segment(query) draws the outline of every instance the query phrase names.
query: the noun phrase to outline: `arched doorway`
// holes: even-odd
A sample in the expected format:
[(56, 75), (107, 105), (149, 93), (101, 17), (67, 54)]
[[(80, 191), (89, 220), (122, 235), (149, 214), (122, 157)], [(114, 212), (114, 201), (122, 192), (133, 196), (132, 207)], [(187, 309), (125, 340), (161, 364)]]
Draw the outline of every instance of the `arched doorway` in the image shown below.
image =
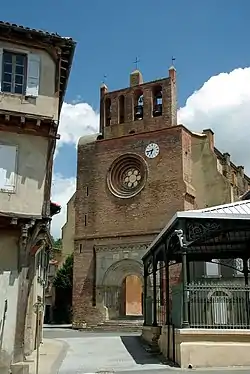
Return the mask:
[(121, 298), (121, 316), (127, 317), (130, 316), (141, 316), (142, 314), (142, 301), (143, 289), (141, 279), (136, 275), (129, 275), (124, 278), (124, 279), (122, 283)]
[(143, 279), (143, 264), (133, 259), (123, 259), (112, 264), (107, 270), (103, 278), (102, 289), (102, 297), (104, 306), (107, 310), (108, 319), (116, 319), (122, 317), (142, 315), (142, 301)]

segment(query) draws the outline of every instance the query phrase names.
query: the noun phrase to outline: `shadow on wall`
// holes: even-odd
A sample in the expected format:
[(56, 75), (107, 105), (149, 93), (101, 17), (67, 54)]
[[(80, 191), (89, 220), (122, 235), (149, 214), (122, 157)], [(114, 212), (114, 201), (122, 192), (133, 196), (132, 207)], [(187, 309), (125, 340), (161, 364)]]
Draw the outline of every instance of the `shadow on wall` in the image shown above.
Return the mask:
[(9, 279), (8, 284), (9, 286), (13, 286), (15, 282), (18, 277), (18, 271), (16, 270), (10, 270), (12, 271), (8, 270), (9, 271), (0, 269), (0, 277), (6, 273), (9, 273)]
[[(4, 144), (0, 144), (0, 188), (11, 188), (11, 186), (15, 186), (16, 182), (15, 179), (17, 173), (21, 178), (21, 183), (25, 184), (27, 178), (30, 180), (35, 180), (38, 184), (38, 190), (42, 187), (45, 176), (46, 170), (46, 162), (42, 142), (40, 147), (37, 139), (34, 145), (34, 139), (28, 140), (20, 137), (19, 144), (20, 142), (20, 148), (16, 145)], [(36, 153), (36, 157), (34, 159), (34, 149)], [(40, 158), (38, 152), (40, 148)]]

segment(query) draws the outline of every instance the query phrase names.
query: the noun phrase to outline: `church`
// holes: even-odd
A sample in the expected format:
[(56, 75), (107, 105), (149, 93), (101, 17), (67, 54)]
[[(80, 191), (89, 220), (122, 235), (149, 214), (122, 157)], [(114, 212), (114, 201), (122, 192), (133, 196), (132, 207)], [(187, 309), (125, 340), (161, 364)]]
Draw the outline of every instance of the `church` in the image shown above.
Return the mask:
[[(250, 179), (245, 175), (243, 166), (237, 166), (232, 162), (228, 153), (222, 154), (214, 145), (214, 135), (212, 130), (206, 129), (199, 133), (192, 132), (183, 125), (177, 123), (177, 105), (176, 70), (172, 65), (166, 78), (144, 83), (141, 72), (136, 70), (130, 74), (130, 83), (129, 87), (110, 92), (104, 83), (100, 89), (100, 133), (80, 138), (78, 145), (77, 178), (76, 192), (68, 205), (68, 220), (63, 229), (63, 240), (68, 246), (72, 245), (74, 253), (73, 298), (73, 328), (80, 328), (89, 325), (95, 325), (110, 320), (141, 318), (143, 311), (143, 267), (142, 258), (151, 242), (176, 212), (213, 206), (237, 200), (250, 187)], [(179, 269), (174, 267), (170, 276), (172, 284), (177, 283), (180, 275)]]

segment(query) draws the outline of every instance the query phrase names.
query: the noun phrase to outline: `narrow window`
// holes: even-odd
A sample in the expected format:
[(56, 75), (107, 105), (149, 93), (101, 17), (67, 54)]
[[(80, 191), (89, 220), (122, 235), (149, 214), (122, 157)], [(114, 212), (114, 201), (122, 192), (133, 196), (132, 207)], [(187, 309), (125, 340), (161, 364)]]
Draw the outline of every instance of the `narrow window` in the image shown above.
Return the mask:
[(87, 187), (86, 185), (86, 195), (88, 198), (89, 194), (88, 185)]
[(2, 76), (1, 88), (2, 92), (6, 92), (16, 94), (20, 94), (24, 95), (26, 89), (27, 67), (27, 56), (22, 54), (11, 53), (6, 51), (3, 52)]
[(79, 247), (79, 252), (82, 253), (82, 244), (80, 244)]
[(106, 126), (110, 126), (111, 124), (111, 100), (110, 98), (106, 98), (105, 103), (105, 124)]
[(134, 119), (137, 120), (142, 120), (143, 118), (143, 108), (144, 100), (143, 93), (140, 89), (139, 91), (136, 91), (135, 96), (135, 100), (134, 115)]
[(160, 86), (158, 86), (153, 89), (153, 117), (161, 116), (162, 114), (162, 87)]
[(125, 104), (125, 100), (124, 95), (121, 95), (119, 98), (119, 123), (124, 123), (124, 118)]
[(84, 220), (84, 225), (87, 226), (87, 215), (85, 213)]

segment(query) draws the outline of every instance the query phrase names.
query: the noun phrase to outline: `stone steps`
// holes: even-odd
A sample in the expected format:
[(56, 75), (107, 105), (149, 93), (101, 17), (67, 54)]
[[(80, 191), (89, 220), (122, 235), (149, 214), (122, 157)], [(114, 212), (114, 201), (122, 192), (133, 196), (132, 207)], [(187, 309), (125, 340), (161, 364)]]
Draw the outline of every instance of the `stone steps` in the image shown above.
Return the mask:
[(87, 325), (86, 330), (93, 331), (105, 331), (124, 332), (142, 332), (143, 320), (110, 320), (93, 326), (88, 326)]

